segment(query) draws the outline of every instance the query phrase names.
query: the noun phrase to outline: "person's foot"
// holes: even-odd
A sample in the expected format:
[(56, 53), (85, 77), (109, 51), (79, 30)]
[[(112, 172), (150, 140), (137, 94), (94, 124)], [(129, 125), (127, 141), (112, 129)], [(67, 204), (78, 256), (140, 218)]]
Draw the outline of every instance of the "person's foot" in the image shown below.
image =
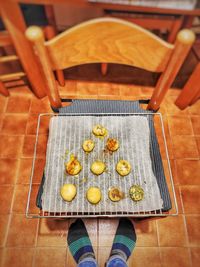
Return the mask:
[(136, 236), (134, 227), (132, 223), (129, 219), (123, 218), (122, 217), (119, 221), (119, 223), (115, 236), (112, 247), (110, 255), (110, 258), (114, 256), (119, 256), (125, 260), (126, 261), (127, 261), (133, 250), (135, 246), (136, 242)]
[(77, 219), (74, 223), (73, 222), (69, 228), (67, 240), (68, 245), (71, 253), (76, 262), (78, 263), (84, 259), (87, 258), (91, 258), (95, 259), (95, 257), (91, 242), (86, 228), (82, 220), (81, 219)]

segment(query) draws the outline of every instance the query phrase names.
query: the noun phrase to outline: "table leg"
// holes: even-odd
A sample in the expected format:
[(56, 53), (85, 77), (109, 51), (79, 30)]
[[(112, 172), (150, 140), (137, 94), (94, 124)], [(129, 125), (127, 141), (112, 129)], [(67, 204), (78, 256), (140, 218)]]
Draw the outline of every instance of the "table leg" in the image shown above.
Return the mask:
[(6, 28), (9, 33), (22, 65), (25, 71), (31, 85), (34, 93), (37, 97), (41, 98), (46, 95), (46, 85), (44, 81), (43, 75), (40, 68), (37, 60), (30, 43), (26, 38), (24, 34), (26, 27), (25, 22), (18, 3), (13, 2), (10, 0), (2, 1), (0, 0), (0, 13)]

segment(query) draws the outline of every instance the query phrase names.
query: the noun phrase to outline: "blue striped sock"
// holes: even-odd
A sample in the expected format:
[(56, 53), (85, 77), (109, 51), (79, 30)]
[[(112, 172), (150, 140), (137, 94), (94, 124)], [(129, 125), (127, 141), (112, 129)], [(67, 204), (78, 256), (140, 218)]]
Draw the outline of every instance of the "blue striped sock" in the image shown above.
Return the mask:
[(131, 221), (125, 218), (121, 218), (116, 232), (112, 247), (110, 256), (117, 255), (117, 254), (121, 256), (127, 261), (127, 260), (131, 254), (135, 246), (136, 242), (136, 236), (134, 227)]

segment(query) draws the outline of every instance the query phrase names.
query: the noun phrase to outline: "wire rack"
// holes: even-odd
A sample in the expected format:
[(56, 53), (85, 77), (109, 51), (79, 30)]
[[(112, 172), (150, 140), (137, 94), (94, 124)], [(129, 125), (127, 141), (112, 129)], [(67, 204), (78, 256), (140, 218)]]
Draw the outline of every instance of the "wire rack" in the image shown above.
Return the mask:
[[(177, 215), (178, 211), (177, 203), (164, 130), (162, 115), (159, 113), (152, 113), (144, 114), (138, 113), (116, 114), (39, 114), (38, 121), (34, 154), (26, 212), (27, 218), (50, 217), (57, 217), (61, 218), (70, 217), (137, 217), (162, 216)], [(86, 127), (90, 133), (92, 128), (98, 122), (105, 125), (109, 129), (110, 133), (120, 140), (120, 150), (113, 155), (102, 155), (104, 144), (101, 140), (97, 139), (97, 147), (96, 152), (91, 153), (89, 160), (81, 148), (82, 141), (90, 136), (83, 133)], [(160, 152), (155, 150), (155, 135), (149, 134), (149, 141), (150, 165), (144, 154), (144, 148), (139, 139), (135, 138), (131, 138), (130, 133), (125, 132), (123, 121), (124, 117), (132, 119), (144, 118), (148, 123), (148, 125), (152, 124), (156, 134)], [(65, 150), (79, 155), (83, 168), (80, 177), (66, 177), (64, 170), (64, 163), (67, 159), (63, 157)], [(149, 209), (143, 201), (137, 203), (131, 200), (128, 195), (129, 189), (132, 184), (138, 184), (142, 186), (145, 191), (146, 200), (151, 208)], [(120, 178), (114, 167), (118, 159), (125, 158), (130, 161), (131, 165), (136, 166), (131, 174), (124, 178)], [(75, 184), (77, 188), (77, 194), (75, 199), (69, 203), (64, 202), (60, 195), (60, 187), (66, 182)], [(100, 157), (106, 161), (110, 171), (103, 174), (98, 178), (90, 173), (90, 166), (93, 161)], [(103, 197), (99, 205), (91, 205), (86, 199), (86, 191), (91, 186), (97, 186), (101, 189)], [(114, 185), (118, 187), (125, 193), (125, 199), (115, 203), (108, 198), (108, 189)], [(54, 138), (54, 142), (48, 143), (49, 131), (55, 131)], [(50, 125), (50, 121), (56, 117), (57, 124)], [(160, 196), (163, 201), (163, 205), (159, 207), (158, 202)], [(152, 186), (154, 174), (156, 179), (156, 185)], [(113, 120), (118, 120), (117, 126), (113, 126)], [(132, 140), (128, 146), (124, 140)], [(82, 122), (81, 128), (75, 119)], [(86, 176), (91, 177), (84, 181)], [(87, 123), (90, 117), (90, 124)]]

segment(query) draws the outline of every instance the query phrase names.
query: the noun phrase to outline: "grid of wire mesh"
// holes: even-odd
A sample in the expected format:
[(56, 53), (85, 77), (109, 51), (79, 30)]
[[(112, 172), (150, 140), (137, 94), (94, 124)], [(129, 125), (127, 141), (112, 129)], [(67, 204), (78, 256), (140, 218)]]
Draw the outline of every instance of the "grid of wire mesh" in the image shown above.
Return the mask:
[[(178, 213), (177, 204), (166, 141), (161, 113), (148, 113), (148, 114), (134, 113), (130, 114), (47, 114), (40, 114), (38, 120), (37, 132), (34, 155), (26, 213), (27, 217), (35, 218), (40, 217), (118, 217), (128, 216), (133, 217), (160, 216), (175, 215)], [(147, 166), (147, 162), (144, 156), (144, 151), (136, 150), (141, 146), (141, 140), (133, 138), (133, 142), (128, 146), (125, 140), (129, 140), (128, 134), (125, 130), (122, 122), (124, 117), (143, 118), (148, 122), (152, 119), (158, 136), (159, 145), (165, 149), (161, 149), (161, 155), (164, 160), (164, 170), (172, 204), (172, 209), (166, 211), (163, 207), (157, 205), (160, 197), (160, 191), (163, 191), (163, 184), (159, 182), (159, 191), (152, 187), (150, 168), (155, 169), (155, 164), (159, 159), (154, 151), (154, 141), (152, 135), (149, 135), (149, 148), (151, 151), (151, 166)], [(105, 156), (102, 147), (103, 141), (97, 139), (97, 146), (96, 153), (91, 154), (90, 160), (86, 159), (88, 156), (80, 149), (78, 153), (81, 151), (82, 171), (82, 176), (77, 178), (71, 177), (66, 177), (63, 168), (65, 160), (63, 153), (66, 149), (74, 153), (77, 143), (80, 148), (82, 141), (86, 136), (84, 127), (88, 127), (87, 123), (89, 116), (91, 119), (91, 127), (96, 123), (103, 124), (107, 121), (107, 126), (111, 133), (115, 132), (115, 137), (120, 140), (120, 150), (114, 155)], [(48, 172), (52, 163), (54, 169), (46, 189), (40, 198), (43, 202), (42, 208), (35, 208), (35, 201), (37, 190), (41, 191), (41, 185), (39, 185), (38, 172), (42, 175), (43, 167), (39, 170), (36, 163), (42, 161), (45, 162), (45, 176), (48, 177)], [(90, 176), (92, 180), (84, 182), (84, 176), (90, 172), (90, 165), (100, 154), (103, 161), (107, 160), (110, 171), (103, 174), (100, 179)], [(142, 200), (141, 203), (133, 202), (128, 195), (129, 189), (132, 184), (132, 176), (134, 177), (134, 184), (138, 184), (142, 186), (147, 196), (149, 194), (149, 206), (154, 208), (149, 209), (144, 205)], [(77, 195), (74, 201), (68, 204), (64, 202), (60, 196), (60, 186), (65, 183), (66, 178), (73, 183), (75, 183), (77, 188)], [(116, 161), (121, 158), (125, 158), (130, 161), (135, 168), (131, 176), (121, 179), (115, 169)], [(86, 201), (86, 191), (90, 185), (99, 186), (104, 195), (100, 205), (93, 205)], [(52, 141), (48, 146), (48, 150), (44, 149), (41, 156), (41, 145), (46, 146), (44, 139), (48, 140), (48, 129), (50, 119), (59, 117), (63, 119), (67, 119), (67, 124), (62, 123), (63, 120), (57, 120), (53, 126), (56, 128), (54, 138), (58, 140), (52, 145)], [(115, 185), (123, 190), (125, 197), (122, 201), (115, 203), (108, 199), (108, 190), (113, 184), (113, 180)], [(58, 146), (60, 151), (57, 164), (53, 164), (50, 160), (57, 160), (53, 157), (57, 152)], [(83, 121), (82, 127), (76, 122), (75, 118)], [(45, 193), (48, 197), (48, 205), (44, 205), (45, 199)], [(115, 119), (118, 121), (117, 126), (113, 123), (109, 123)], [(61, 172), (57, 169), (61, 166)], [(61, 138), (63, 131), (65, 135)], [(45, 187), (45, 181), (42, 188)], [(54, 195), (51, 197), (52, 191)], [(58, 123), (57, 127), (54, 126)]]

